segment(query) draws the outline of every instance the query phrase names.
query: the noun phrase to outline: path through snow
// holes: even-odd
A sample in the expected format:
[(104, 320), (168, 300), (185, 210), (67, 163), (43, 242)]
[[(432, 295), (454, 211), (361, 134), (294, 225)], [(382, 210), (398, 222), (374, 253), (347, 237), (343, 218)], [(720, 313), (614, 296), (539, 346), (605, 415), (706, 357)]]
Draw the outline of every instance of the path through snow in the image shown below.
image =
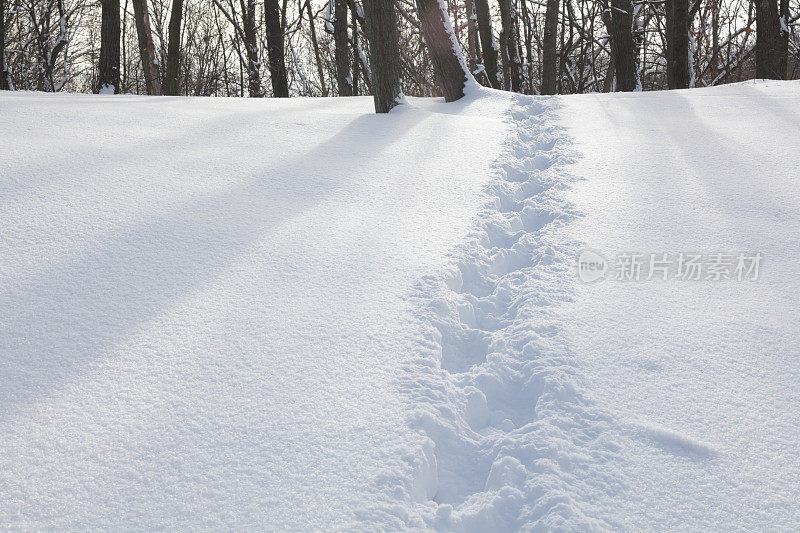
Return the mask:
[(435, 445), (432, 451), (438, 466), (438, 486), (427, 522), (437, 529), (469, 531), (508, 531), (520, 528), (601, 528), (611, 526), (610, 511), (593, 508), (601, 492), (618, 492), (618, 483), (607, 466), (617, 460), (617, 444), (612, 441), (609, 416), (588, 402), (579, 393), (576, 355), (564, 339), (558, 306), (572, 298), (571, 278), (579, 242), (553, 239), (553, 232), (579, 217), (576, 207), (565, 199), (565, 192), (575, 179), (568, 170), (576, 155), (569, 137), (557, 118), (559, 99), (516, 96), (507, 118), (512, 127), (494, 170), (495, 177), (489, 187), (490, 200), (481, 212), (471, 237), (454, 255), (452, 267), (441, 275), (425, 278), (415, 295), (423, 322), (428, 324), (415, 359), (403, 384), (411, 403), (419, 406), (413, 425), (422, 429)]

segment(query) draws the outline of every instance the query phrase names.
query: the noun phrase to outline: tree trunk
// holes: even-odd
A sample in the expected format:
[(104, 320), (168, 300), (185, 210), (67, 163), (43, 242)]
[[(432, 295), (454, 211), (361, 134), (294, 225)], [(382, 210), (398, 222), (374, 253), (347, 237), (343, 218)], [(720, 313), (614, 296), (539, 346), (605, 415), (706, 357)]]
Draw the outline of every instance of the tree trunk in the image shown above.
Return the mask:
[(558, 32), (558, 24), (560, 0), (547, 0), (546, 7), (544, 33), (542, 47), (542, 86), (541, 93), (545, 95), (552, 95), (557, 93), (557, 83), (556, 74), (558, 57), (556, 49)]
[(183, 12), (183, 0), (173, 0), (168, 30), (168, 38), (167, 67), (165, 77), (165, 94), (175, 96), (179, 95), (180, 88), (180, 84), (178, 79), (180, 63), (181, 28)]
[(485, 71), (491, 87), (499, 89), (501, 86), (499, 75), (498, 58), (498, 48), (493, 35), (491, 21), (491, 17), (488, 0), (475, 0), (476, 12), (480, 37), (483, 63)]
[(6, 8), (6, 0), (0, 0), (0, 90), (9, 90), (10, 88), (9, 77), (5, 59), (5, 41), (6, 31), (5, 24), (6, 18), (5, 14)]
[(468, 60), (468, 67), (471, 73), (475, 76), (479, 60), (479, 53), (478, 32), (477, 19), (475, 11), (474, 0), (465, 0), (465, 4), (467, 21)]
[(244, 36), (244, 43), (247, 61), (248, 81), (248, 93), (251, 98), (259, 98), (264, 96), (260, 75), (260, 64), (258, 54), (259, 49), (255, 21), (255, 0), (240, 0), (242, 15), (242, 29)]
[(401, 86), (401, 62), (399, 48), (399, 33), (396, 14), (393, 0), (364, 0), (364, 5), (368, 36), (370, 47), (370, 62), (372, 81), (372, 89), (376, 113), (386, 113), (402, 102), (403, 96)]
[(151, 31), (147, 0), (133, 0), (134, 14), (138, 37), (142, 65), (146, 83), (147, 91), (148, 95), (161, 95), (162, 93), (159, 70)]
[(521, 88), (521, 68), (518, 50), (518, 41), (516, 31), (515, 21), (516, 17), (515, 0), (499, 0), (499, 6), (501, 14), (501, 19), (502, 29), (500, 41), (500, 46), (503, 62), (503, 79), (505, 88), (514, 92), (520, 92)]
[(422, 27), (422, 32), (430, 54), (438, 84), (447, 102), (455, 101), (464, 96), (464, 85), (470, 76), (466, 69), (460, 49), (453, 32), (449, 17), (438, 0), (415, 0)]
[(673, 89), (679, 89), (688, 88), (690, 83), (689, 60), (689, 9), (688, 0), (666, 0), (665, 6), (666, 14), (665, 20), (666, 24), (666, 51), (668, 88)]
[(353, 92), (352, 89), (352, 83), (350, 53), (350, 46), (347, 33), (348, 23), (348, 9), (347, 0), (334, 0), (335, 4), (334, 9), (334, 18), (333, 27), (335, 51), (336, 77), (339, 96), (351, 96)]
[(636, 61), (637, 52), (633, 34), (633, 0), (612, 0), (611, 4), (612, 8), (611, 22), (612, 32), (612, 53), (615, 69), (617, 91), (633, 91), (639, 89), (639, 82)]
[(274, 97), (288, 97), (289, 95), (287, 74), (284, 55), (284, 33), (279, 0), (265, 0), (265, 16), (266, 22), (265, 26), (269, 67)]
[(101, 34), (99, 72), (96, 92), (110, 92), (117, 95), (121, 90), (120, 81), (120, 4), (119, 0), (102, 0), (101, 5), (102, 12), (101, 19)]
[(767, 79), (785, 79), (788, 67), (788, 30), (784, 31), (788, 17), (788, 0), (754, 0), (756, 8), (756, 46), (755, 50), (756, 62), (756, 74), (758, 78)]

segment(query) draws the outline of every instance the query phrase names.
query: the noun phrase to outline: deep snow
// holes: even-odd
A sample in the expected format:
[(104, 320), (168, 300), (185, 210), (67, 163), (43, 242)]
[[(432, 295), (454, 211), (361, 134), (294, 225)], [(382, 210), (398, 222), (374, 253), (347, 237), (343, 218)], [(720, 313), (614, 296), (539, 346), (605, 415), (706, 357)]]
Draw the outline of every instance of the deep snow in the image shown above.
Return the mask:
[(800, 86), (797, 82), (752, 82), (706, 90), (674, 91), (629, 97), (581, 97), (565, 100), (562, 117), (582, 158), (572, 171), (586, 179), (567, 196), (585, 215), (567, 232), (608, 255), (623, 251), (716, 253), (761, 252), (764, 261), (758, 281), (656, 281), (633, 283), (606, 282), (576, 286), (575, 299), (562, 316), (566, 331), (590, 376), (591, 396), (615, 415), (621, 436), (620, 478), (625, 480), (627, 497), (607, 500), (632, 528), (783, 530), (800, 529), (800, 324), (797, 301), (800, 289)]
[(20, 527), (191, 527), (347, 528), (362, 516), (374, 519), (373, 507), (425, 497), (412, 481), (424, 455), (405, 425), (407, 409), (394, 381), (409, 350), (403, 324), (411, 314), (403, 299), (415, 280), (446, 265), (445, 252), (468, 231), (503, 133), (504, 97), (450, 107), (424, 101), (389, 117), (371, 114), (371, 99), (263, 101), (9, 94), (2, 96), (3, 138), (0, 238), (0, 413), (0, 523)]
[[(373, 116), (369, 98), (246, 100), (7, 94), (0, 99), (0, 525), (22, 528), (192, 528), (517, 530), (522, 529), (797, 529), (800, 525), (800, 328), (794, 300), (798, 294), (800, 83), (760, 82), (710, 89), (640, 94), (534, 98), (480, 90), (456, 105), (416, 99), (386, 116)], [(763, 253), (763, 268), (758, 281), (601, 281), (585, 285), (576, 274), (576, 257), (587, 247), (610, 259), (621, 253)]]

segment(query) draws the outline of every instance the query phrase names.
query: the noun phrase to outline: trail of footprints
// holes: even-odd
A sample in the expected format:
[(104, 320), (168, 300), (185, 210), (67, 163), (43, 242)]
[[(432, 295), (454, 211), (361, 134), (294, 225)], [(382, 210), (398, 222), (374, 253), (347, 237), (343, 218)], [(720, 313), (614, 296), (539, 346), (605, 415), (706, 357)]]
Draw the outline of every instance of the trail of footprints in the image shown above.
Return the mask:
[(444, 375), (444, 383), (434, 392), (424, 393), (435, 415), (423, 415), (417, 423), (435, 443), (439, 490), (434, 499), (437, 503), (458, 506), (472, 496), (490, 488), (494, 484), (513, 484), (520, 475), (518, 466), (509, 464), (510, 457), (497, 457), (506, 435), (510, 435), (534, 421), (536, 403), (542, 390), (541, 381), (525, 371), (525, 351), (532, 338), (545, 338), (552, 333), (547, 326), (529, 322), (521, 315), (534, 299), (548, 297), (530, 289), (529, 279), (554, 261), (554, 252), (540, 237), (550, 225), (568, 221), (575, 216), (559, 195), (567, 185), (560, 169), (571, 160), (565, 136), (552, 118), (557, 102), (552, 99), (519, 96), (510, 115), (514, 128), (502, 158), (495, 166), (497, 176), (489, 190), (495, 202), (484, 209), (470, 245), (466, 247), (451, 272), (442, 278), (430, 278), (424, 281), (419, 297), (428, 310), (424, 312), (431, 329), (430, 341), (438, 358), (438, 369), (431, 369), (431, 380), (436, 372)]
[(518, 126), (517, 139), (509, 144), (504, 162), (499, 165), (498, 172), (501, 179), (491, 186), (495, 199), (495, 212), (484, 213), (481, 230), (484, 234), (479, 242), (482, 249), (458, 262), (455, 279), (448, 283), (449, 289), (460, 295), (471, 308), (466, 318), (459, 316), (462, 327), (456, 332), (443, 321), (438, 325), (442, 338), (442, 368), (450, 373), (463, 373), (478, 364), (484, 363), (492, 346), (492, 334), (502, 329), (514, 313), (513, 291), (507, 282), (523, 270), (534, 268), (548, 257), (541, 249), (535, 235), (548, 225), (560, 219), (565, 220), (571, 217), (547, 194), (561, 182), (550, 173), (560, 159), (554, 129), (543, 127), (549, 107), (547, 103), (529, 99), (511, 113), (511, 118)]

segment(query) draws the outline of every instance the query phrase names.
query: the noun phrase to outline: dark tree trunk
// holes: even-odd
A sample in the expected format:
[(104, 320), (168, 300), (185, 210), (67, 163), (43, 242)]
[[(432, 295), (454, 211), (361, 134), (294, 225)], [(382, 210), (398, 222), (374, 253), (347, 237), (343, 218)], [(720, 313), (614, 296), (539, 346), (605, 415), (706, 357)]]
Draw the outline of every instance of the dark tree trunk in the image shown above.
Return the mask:
[(500, 46), (503, 62), (503, 79), (505, 88), (514, 92), (520, 92), (521, 88), (521, 64), (518, 49), (518, 42), (515, 23), (516, 17), (515, 0), (499, 0), (499, 6), (501, 14), (501, 18), (502, 30), (500, 40)]
[(545, 18), (544, 33), (542, 47), (542, 85), (541, 94), (548, 95), (556, 94), (557, 90), (557, 82), (556, 75), (558, 58), (556, 49), (558, 33), (558, 24), (560, 0), (547, 0)]
[(525, 52), (526, 78), (527, 85), (530, 89), (531, 93), (535, 94), (536, 92), (534, 81), (533, 54), (533, 41), (534, 35), (531, 18), (530, 8), (527, 1), (523, 1), (519, 4), (522, 10), (522, 16), (521, 18), (524, 30), (521, 38), (524, 44)]
[(336, 77), (339, 96), (350, 96), (353, 94), (352, 87), (352, 83), (350, 53), (350, 45), (347, 33), (348, 23), (348, 9), (347, 0), (334, 0), (335, 4), (334, 11), (334, 21), (333, 26), (335, 50)]
[(501, 87), (499, 75), (498, 58), (498, 53), (492, 32), (491, 17), (488, 0), (475, 0), (475, 4), (481, 45), (483, 64), (490, 86), (497, 89)]
[(364, 0), (365, 17), (370, 48), (370, 63), (372, 79), (372, 88), (376, 113), (387, 113), (394, 107), (401, 103), (402, 92), (401, 85), (401, 62), (399, 48), (399, 33), (396, 14), (393, 0)]
[(165, 95), (175, 96), (179, 95), (180, 88), (179, 79), (181, 32), (181, 28), (183, 12), (183, 0), (173, 0), (168, 31), (168, 40), (167, 65), (165, 77)]
[(265, 16), (266, 22), (265, 26), (269, 67), (274, 97), (288, 97), (289, 95), (287, 74), (284, 55), (284, 33), (279, 0), (265, 0)]
[(769, 79), (785, 79), (788, 67), (788, 32), (782, 30), (788, 19), (788, 0), (754, 0), (756, 8), (756, 74), (758, 78)]
[(611, 4), (612, 8), (611, 22), (612, 34), (612, 52), (618, 91), (635, 91), (639, 86), (638, 74), (636, 66), (637, 49), (633, 34), (633, 0), (612, 0)]
[(666, 24), (666, 52), (668, 88), (673, 89), (688, 88), (690, 83), (689, 60), (689, 9), (688, 0), (666, 0), (665, 6), (666, 14), (665, 20)]
[(101, 36), (98, 80), (96, 90), (98, 92), (110, 89), (117, 95), (121, 90), (120, 81), (120, 4), (119, 0), (101, 0)]
[(438, 84), (447, 102), (455, 101), (464, 96), (464, 86), (468, 78), (466, 68), (460, 55), (460, 51), (452, 33), (449, 16), (443, 9), (438, 0), (415, 0), (422, 27), (422, 32), (430, 54)]
[(10, 90), (9, 76), (5, 59), (5, 46), (6, 30), (5, 26), (6, 16), (6, 0), (0, 0), (0, 90)]
[(162, 91), (160, 79), (160, 75), (151, 31), (147, 0), (133, 0), (134, 13), (143, 70), (147, 88), (148, 95), (161, 95)]
[(468, 59), (468, 69), (476, 76), (476, 71), (479, 60), (479, 52), (478, 31), (477, 18), (475, 12), (474, 0), (465, 0), (465, 4), (467, 20)]
[(242, 15), (242, 29), (244, 36), (244, 43), (247, 61), (248, 79), (248, 93), (250, 97), (257, 98), (264, 96), (261, 81), (259, 68), (260, 64), (258, 54), (258, 41), (256, 32), (255, 17), (255, 0), (240, 0)]

